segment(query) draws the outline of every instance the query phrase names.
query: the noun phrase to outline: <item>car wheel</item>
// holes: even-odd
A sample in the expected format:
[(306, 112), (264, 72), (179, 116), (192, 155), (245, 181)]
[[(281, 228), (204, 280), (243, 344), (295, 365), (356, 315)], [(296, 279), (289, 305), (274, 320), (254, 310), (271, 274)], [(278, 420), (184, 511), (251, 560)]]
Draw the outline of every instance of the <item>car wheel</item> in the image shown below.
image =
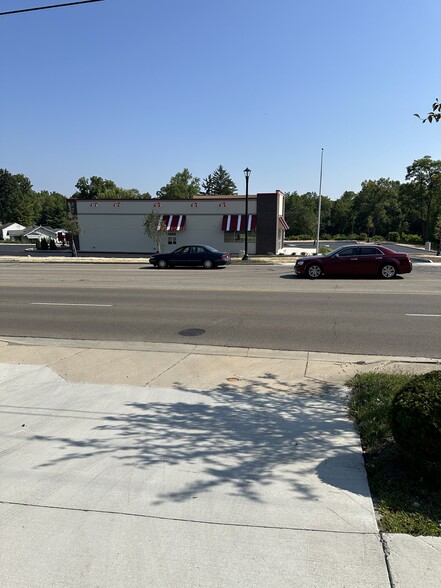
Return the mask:
[(319, 278), (323, 275), (323, 271), (320, 265), (316, 264), (312, 264), (308, 266), (307, 270), (307, 274), (310, 279), (315, 279)]
[(396, 267), (392, 264), (386, 264), (381, 267), (380, 274), (382, 278), (386, 279), (390, 279), (394, 278), (397, 274)]
[(162, 259), (158, 261), (157, 267), (160, 269), (166, 269), (168, 266), (168, 264), (166, 260)]
[(206, 269), (211, 269), (213, 266), (213, 262), (211, 260), (207, 259), (203, 261), (203, 267)]

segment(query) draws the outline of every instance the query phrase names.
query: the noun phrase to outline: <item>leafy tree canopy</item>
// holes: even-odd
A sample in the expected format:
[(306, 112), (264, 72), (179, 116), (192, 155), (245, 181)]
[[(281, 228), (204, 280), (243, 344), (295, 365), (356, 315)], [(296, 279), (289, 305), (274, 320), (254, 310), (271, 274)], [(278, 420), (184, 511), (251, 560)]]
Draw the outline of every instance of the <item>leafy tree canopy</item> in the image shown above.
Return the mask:
[(200, 193), (200, 179), (193, 176), (187, 168), (184, 168), (184, 170), (171, 177), (170, 182), (157, 191), (157, 197), (161, 199), (188, 199), (193, 197)]
[(34, 198), (34, 194), (30, 180), (25, 176), (21, 174), (12, 175), (7, 169), (0, 169), (0, 220), (2, 223), (17, 222), (25, 226), (31, 225), (35, 219)]
[(82, 199), (148, 199), (152, 197), (149, 193), (141, 193), (136, 189), (126, 189), (119, 187), (111, 180), (104, 179), (97, 176), (92, 176), (89, 180), (84, 177), (81, 177), (76, 184), (77, 191), (73, 194), (73, 198)]
[(161, 215), (154, 210), (145, 216), (143, 224), (144, 226), (144, 230), (148, 237), (154, 241), (157, 253), (160, 253), (162, 241), (167, 234), (167, 229), (165, 223), (161, 219)]
[(203, 181), (202, 187), (206, 195), (232, 195), (237, 193), (237, 187), (229, 174), (221, 164), (219, 167)]

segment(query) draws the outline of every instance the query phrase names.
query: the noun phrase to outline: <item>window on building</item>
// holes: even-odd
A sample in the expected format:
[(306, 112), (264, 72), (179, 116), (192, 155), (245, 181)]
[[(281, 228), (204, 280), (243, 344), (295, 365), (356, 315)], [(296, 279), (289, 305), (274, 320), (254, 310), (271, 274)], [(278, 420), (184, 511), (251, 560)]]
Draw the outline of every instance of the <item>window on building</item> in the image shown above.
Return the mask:
[(176, 232), (169, 232), (168, 235), (168, 244), (171, 245), (176, 245), (177, 241), (176, 240)]
[[(224, 232), (224, 243), (230, 243), (234, 242), (237, 243), (241, 243), (245, 241), (245, 232), (235, 231), (228, 232)], [(256, 242), (256, 231), (248, 231), (248, 242)]]

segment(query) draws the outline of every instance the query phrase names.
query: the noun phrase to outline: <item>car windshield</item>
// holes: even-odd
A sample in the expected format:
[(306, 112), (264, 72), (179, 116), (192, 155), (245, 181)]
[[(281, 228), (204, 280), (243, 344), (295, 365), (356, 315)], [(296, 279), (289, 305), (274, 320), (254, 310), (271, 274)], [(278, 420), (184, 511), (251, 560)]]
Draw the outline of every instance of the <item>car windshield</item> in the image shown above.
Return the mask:
[(324, 256), (329, 257), (331, 257), (337, 254), (344, 249), (344, 247), (340, 247), (324, 254)]

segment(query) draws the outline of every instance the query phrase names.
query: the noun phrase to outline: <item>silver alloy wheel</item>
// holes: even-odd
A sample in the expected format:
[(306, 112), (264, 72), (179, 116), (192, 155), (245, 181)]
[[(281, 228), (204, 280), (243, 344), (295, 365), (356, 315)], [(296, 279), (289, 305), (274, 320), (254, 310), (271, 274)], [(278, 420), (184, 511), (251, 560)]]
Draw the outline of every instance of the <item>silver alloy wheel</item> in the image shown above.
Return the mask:
[(203, 267), (206, 269), (211, 269), (213, 266), (213, 262), (211, 260), (207, 259), (203, 262)]
[(158, 263), (158, 268), (161, 269), (165, 269), (169, 266), (168, 265), (166, 261), (166, 260), (161, 259)]
[(309, 266), (307, 270), (308, 276), (310, 278), (313, 280), (320, 277), (323, 273), (322, 269), (318, 264), (314, 263), (313, 264)]
[(390, 279), (395, 277), (397, 273), (396, 270), (395, 266), (392, 264), (387, 264), (381, 267), (381, 276), (386, 279)]
[(321, 277), (323, 273), (322, 269), (319, 265), (315, 264), (311, 264), (307, 269), (307, 274), (309, 278), (314, 279)]

